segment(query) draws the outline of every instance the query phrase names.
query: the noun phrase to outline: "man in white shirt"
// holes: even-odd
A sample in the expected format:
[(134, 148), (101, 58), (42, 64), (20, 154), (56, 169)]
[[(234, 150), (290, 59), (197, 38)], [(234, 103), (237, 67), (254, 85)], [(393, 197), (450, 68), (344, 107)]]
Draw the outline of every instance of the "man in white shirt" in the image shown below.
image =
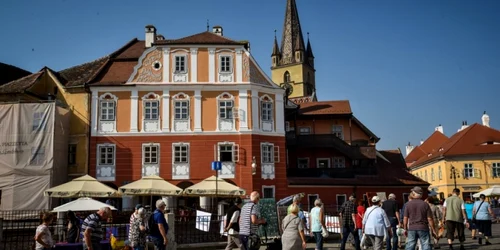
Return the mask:
[(234, 247), (241, 248), (241, 244), (239, 238), (239, 219), (242, 205), (242, 201), (241, 198), (237, 197), (234, 202), (234, 206), (229, 209), (227, 214), (225, 225), (226, 225), (225, 230), (228, 234), (228, 240), (227, 244), (226, 249), (227, 250), (233, 249)]
[(362, 231), (370, 240), (372, 242), (374, 250), (382, 250), (383, 246), (383, 240), (385, 234), (387, 231), (388, 237), (392, 237), (391, 225), (387, 216), (384, 210), (380, 206), (380, 199), (378, 196), (374, 196), (371, 201), (373, 205), (366, 210), (362, 223), (363, 224)]

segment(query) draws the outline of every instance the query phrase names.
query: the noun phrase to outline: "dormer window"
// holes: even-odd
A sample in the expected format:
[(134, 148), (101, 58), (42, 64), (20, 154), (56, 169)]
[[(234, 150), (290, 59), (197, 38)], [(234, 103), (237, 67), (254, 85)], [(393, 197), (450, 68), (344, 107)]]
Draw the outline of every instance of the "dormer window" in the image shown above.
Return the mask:
[(185, 55), (181, 55), (179, 56), (175, 56), (175, 73), (186, 73), (186, 63), (187, 59)]
[(219, 72), (222, 73), (231, 73), (232, 71), (232, 57), (227, 55), (223, 55), (225, 56), (220, 56), (219, 68)]

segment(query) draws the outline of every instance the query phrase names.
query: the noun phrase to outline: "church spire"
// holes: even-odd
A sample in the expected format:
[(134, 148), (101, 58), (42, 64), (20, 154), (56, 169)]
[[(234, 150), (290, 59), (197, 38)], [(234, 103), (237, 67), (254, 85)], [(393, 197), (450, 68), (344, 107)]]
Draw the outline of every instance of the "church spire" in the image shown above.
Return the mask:
[(279, 56), (280, 54), (280, 49), (278, 45), (276, 34), (276, 30), (275, 29), (274, 42), (272, 54), (272, 56)]
[(302, 49), (304, 52), (304, 41), (301, 28), (297, 9), (295, 0), (287, 0), (287, 4), (286, 8), (285, 17), (282, 36), (281, 47), (282, 64), (284, 65), (292, 63), (296, 63), (295, 51), (298, 49)]
[(313, 51), (312, 53), (312, 48), (310, 42), (309, 36), (309, 32), (307, 32), (307, 54), (308, 58), (314, 58)]

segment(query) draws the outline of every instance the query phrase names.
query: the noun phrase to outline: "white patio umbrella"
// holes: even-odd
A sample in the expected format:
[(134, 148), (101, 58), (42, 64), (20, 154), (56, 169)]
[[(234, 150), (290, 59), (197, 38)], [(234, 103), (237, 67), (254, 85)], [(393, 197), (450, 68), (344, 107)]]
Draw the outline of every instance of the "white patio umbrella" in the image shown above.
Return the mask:
[(158, 176), (147, 176), (138, 180), (120, 187), (119, 186), (119, 190), (124, 194), (129, 195), (145, 195), (168, 196), (177, 196), (182, 194), (182, 189), (166, 181), (162, 178)]
[(494, 196), (500, 196), (500, 185), (496, 185), (491, 187), (474, 194), (473, 195), (474, 198), (479, 198), (480, 195), (483, 194), (487, 197)]
[(88, 175), (86, 175), (75, 179), (71, 181), (49, 189), (43, 192), (45, 196), (54, 197), (66, 198), (77, 197), (113, 197), (118, 191), (98, 181), (94, 178)]
[(73, 211), (87, 211), (98, 210), (103, 207), (108, 207), (112, 210), (117, 210), (116, 208), (112, 206), (102, 202), (95, 200), (91, 198), (84, 197), (67, 203), (59, 206), (53, 209), (53, 212), (66, 212), (70, 210)]
[(212, 177), (207, 178), (200, 182), (189, 187), (184, 190), (184, 195), (191, 196), (226, 196), (233, 197), (245, 195), (246, 191), (237, 186), (231, 184), (220, 178), (216, 178), (215, 176), (210, 176)]

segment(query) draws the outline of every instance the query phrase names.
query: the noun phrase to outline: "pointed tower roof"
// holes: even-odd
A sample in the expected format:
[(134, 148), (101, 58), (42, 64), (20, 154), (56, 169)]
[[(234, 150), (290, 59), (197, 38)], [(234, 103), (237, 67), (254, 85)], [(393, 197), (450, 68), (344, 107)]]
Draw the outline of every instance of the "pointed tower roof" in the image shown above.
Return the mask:
[(287, 4), (284, 23), (282, 36), (281, 47), (282, 57), (284, 64), (290, 63), (294, 63), (295, 61), (294, 51), (298, 48), (302, 48), (304, 51), (304, 41), (301, 28), (297, 9), (295, 0), (287, 0)]
[(280, 55), (280, 50), (277, 40), (276, 34), (276, 30), (275, 29), (274, 42), (272, 54), (272, 56), (276, 56)]
[(312, 58), (314, 58), (313, 51), (312, 53), (312, 48), (310, 42), (309, 36), (309, 32), (306, 34), (308, 34), (307, 49), (307, 57)]

